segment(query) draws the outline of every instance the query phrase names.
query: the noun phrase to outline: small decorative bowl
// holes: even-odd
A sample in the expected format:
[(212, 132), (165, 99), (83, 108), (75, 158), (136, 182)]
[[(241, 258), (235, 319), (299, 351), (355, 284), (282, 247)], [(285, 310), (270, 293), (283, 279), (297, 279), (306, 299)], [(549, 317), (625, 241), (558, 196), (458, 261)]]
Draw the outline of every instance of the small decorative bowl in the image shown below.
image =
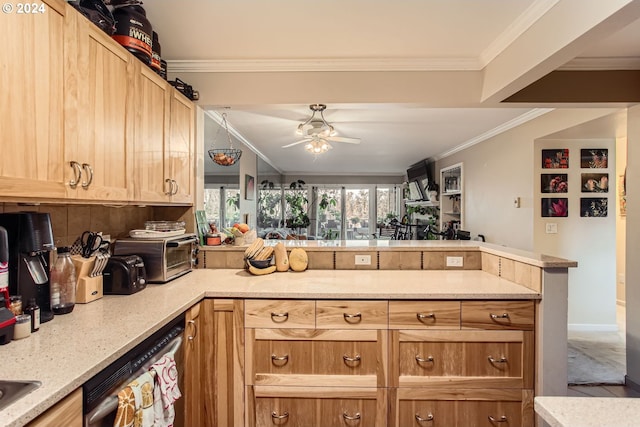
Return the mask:
[(247, 267), (250, 265), (256, 268), (265, 268), (269, 267), (272, 263), (273, 259), (273, 256), (272, 256), (265, 260), (262, 260), (246, 259)]

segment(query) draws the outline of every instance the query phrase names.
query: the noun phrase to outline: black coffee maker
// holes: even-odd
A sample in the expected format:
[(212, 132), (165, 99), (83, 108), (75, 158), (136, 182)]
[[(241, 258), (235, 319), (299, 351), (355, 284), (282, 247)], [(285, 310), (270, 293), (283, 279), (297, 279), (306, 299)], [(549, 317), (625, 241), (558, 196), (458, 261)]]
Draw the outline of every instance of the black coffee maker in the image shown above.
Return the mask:
[(55, 249), (50, 217), (49, 213), (30, 212), (0, 213), (0, 225), (7, 230), (9, 247), (9, 290), (11, 295), (21, 295), (23, 301), (27, 302), (34, 297), (41, 310), (41, 322), (46, 322), (54, 318), (50, 303), (50, 252)]

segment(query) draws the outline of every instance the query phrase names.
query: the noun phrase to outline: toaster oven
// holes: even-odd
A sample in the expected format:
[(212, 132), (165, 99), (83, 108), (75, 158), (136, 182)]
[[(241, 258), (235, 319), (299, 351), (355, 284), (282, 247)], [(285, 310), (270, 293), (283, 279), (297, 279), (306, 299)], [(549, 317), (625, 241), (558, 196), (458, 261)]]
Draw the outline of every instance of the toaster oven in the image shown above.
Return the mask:
[(191, 271), (195, 262), (197, 238), (196, 234), (190, 233), (173, 237), (161, 238), (132, 238), (118, 239), (114, 242), (113, 255), (139, 255), (143, 260), (146, 272), (146, 279), (148, 283), (165, 283)]

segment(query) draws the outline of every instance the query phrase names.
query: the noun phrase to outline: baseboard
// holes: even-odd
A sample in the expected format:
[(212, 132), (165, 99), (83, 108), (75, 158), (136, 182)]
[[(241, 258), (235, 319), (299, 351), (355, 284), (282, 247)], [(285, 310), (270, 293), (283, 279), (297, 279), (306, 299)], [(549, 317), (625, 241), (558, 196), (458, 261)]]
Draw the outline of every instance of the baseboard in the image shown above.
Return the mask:
[(568, 331), (577, 332), (618, 332), (618, 328), (617, 324), (568, 324)]
[(639, 384), (634, 381), (630, 379), (628, 375), (625, 375), (625, 385), (630, 388), (636, 391), (640, 391), (640, 384)]

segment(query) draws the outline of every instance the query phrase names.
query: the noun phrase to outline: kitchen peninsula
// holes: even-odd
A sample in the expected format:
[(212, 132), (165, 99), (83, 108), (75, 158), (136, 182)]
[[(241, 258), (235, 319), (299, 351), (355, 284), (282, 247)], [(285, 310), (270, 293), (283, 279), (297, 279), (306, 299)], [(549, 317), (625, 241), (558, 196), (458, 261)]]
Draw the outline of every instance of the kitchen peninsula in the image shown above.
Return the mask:
[[(169, 321), (204, 300), (232, 307), (234, 319), (232, 348), (235, 380), (232, 425), (260, 426), (273, 410), (264, 411), (279, 397), (296, 407), (295, 395), (330, 401), (337, 394), (358, 400), (358, 416), (375, 420), (366, 425), (403, 425), (402, 413), (421, 402), (437, 401), (449, 382), (451, 387), (464, 389), (464, 401), (497, 400), (498, 418), (504, 412), (514, 419), (512, 425), (534, 425), (533, 395), (564, 395), (566, 390), (566, 329), (555, 326), (566, 323), (567, 272), (576, 262), (477, 242), (402, 242), (398, 241), (320, 242), (289, 241), (288, 246), (304, 246), (310, 257), (310, 270), (300, 273), (276, 273), (265, 276), (252, 276), (241, 268), (214, 268), (221, 258), (230, 263), (243, 247), (206, 247), (201, 249), (201, 268), (165, 285), (150, 285), (140, 293), (127, 296), (108, 296), (87, 305), (78, 305), (72, 314), (57, 317), (27, 339), (13, 342), (1, 349), (7, 380), (41, 380), (41, 387), (0, 411), (0, 421), (11, 427), (27, 424)], [(363, 355), (359, 375), (298, 373), (292, 360), (290, 376), (267, 371), (259, 356), (270, 347), (269, 340), (284, 342), (305, 336), (300, 345), (313, 334), (326, 343), (360, 343), (376, 355), (372, 364)], [(498, 341), (487, 363), (495, 365), (504, 373), (440, 373), (440, 378), (422, 376), (397, 361), (417, 348), (424, 349), (424, 340), (435, 342), (441, 353), (415, 355), (418, 364), (438, 366), (438, 358), (458, 349), (462, 355), (482, 347), (484, 340)], [(371, 254), (370, 269), (338, 268), (360, 254)], [(276, 315), (298, 324), (269, 326)], [(462, 267), (447, 267), (447, 257), (462, 257)], [(348, 355), (343, 364), (360, 362), (356, 355)], [(393, 258), (397, 267), (411, 260), (404, 269), (390, 269)], [(331, 268), (321, 268), (319, 263), (331, 259)], [(344, 378), (349, 378), (342, 390), (335, 390)], [(318, 389), (327, 392), (320, 396), (312, 396)], [(340, 416), (355, 417), (356, 413), (345, 413)]]

